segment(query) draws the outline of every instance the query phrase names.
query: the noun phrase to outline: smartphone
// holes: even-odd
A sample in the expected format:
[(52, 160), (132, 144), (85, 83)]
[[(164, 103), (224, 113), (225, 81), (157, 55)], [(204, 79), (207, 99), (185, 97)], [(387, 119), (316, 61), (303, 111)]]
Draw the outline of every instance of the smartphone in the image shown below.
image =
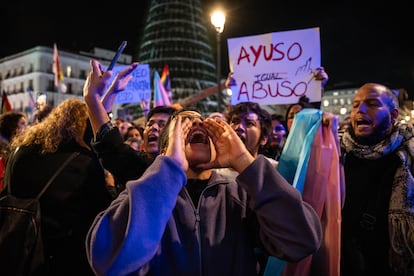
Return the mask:
[(113, 69), (119, 58), (125, 48), (127, 44), (127, 41), (123, 41), (119, 47), (116, 53), (107, 69), (107, 71), (109, 71)]

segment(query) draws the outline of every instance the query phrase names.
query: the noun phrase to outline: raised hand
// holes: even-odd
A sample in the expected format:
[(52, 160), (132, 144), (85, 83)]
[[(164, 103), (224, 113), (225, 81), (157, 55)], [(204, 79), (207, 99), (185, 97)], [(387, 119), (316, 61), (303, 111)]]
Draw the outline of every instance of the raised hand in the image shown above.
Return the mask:
[(228, 88), (232, 88), (230, 87), (236, 85), (236, 81), (233, 77), (233, 72), (229, 72), (228, 75), (228, 76), (225, 82), (225, 87)]
[(115, 101), (116, 95), (120, 92), (126, 89), (127, 86), (132, 77), (132, 71), (140, 64), (138, 63), (132, 63), (132, 64), (121, 71), (117, 74), (110, 86), (101, 100), (107, 112), (110, 112)]
[(328, 81), (329, 79), (328, 74), (325, 72), (324, 67), (319, 67), (315, 69), (313, 75), (314, 73), (314, 78), (321, 81), (321, 86), (324, 87)]
[(111, 85), (108, 90), (108, 92), (113, 93), (117, 93), (124, 90), (132, 77), (132, 72), (139, 64), (140, 63), (136, 62), (130, 65), (118, 73), (111, 84)]
[(87, 78), (83, 89), (85, 99), (86, 98), (94, 97), (98, 97), (100, 98), (104, 93), (107, 85), (112, 75), (112, 71), (103, 72), (101, 65), (98, 61), (95, 60), (91, 60), (90, 63), (91, 67), (91, 71), (89, 73)]

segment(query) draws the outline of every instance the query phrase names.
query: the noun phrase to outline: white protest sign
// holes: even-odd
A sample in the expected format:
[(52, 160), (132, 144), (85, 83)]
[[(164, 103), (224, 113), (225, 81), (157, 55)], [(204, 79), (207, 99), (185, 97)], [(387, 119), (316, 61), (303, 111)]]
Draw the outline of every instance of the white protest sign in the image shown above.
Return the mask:
[[(145, 101), (149, 102), (151, 99), (151, 93), (150, 72), (150, 68), (148, 64), (139, 64), (132, 73), (132, 78), (129, 82), (125, 90), (117, 94), (115, 101), (116, 104), (133, 103), (140, 103), (141, 101)], [(110, 84), (117, 73), (128, 66), (115, 66), (112, 71), (113, 71), (113, 76), (109, 83)]]
[(316, 81), (313, 77), (313, 71), (320, 66), (320, 43), (319, 28), (308, 29), (280, 32), (244, 37), (228, 39), (228, 45), (230, 69), (233, 74), (234, 84), (230, 87), (232, 91), (231, 104), (233, 105), (242, 102), (250, 101), (265, 105), (276, 104), (289, 104), (298, 102), (301, 96), (305, 95), (313, 102), (321, 100), (321, 81)]

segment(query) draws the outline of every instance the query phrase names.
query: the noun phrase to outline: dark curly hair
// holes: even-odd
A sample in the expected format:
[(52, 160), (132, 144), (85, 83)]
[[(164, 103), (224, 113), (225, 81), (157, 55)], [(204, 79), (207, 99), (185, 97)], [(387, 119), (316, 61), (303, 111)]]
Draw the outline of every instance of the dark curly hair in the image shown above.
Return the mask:
[(261, 130), (261, 137), (259, 138), (268, 138), (269, 136), (272, 132), (272, 124), (271, 115), (257, 103), (251, 102), (241, 102), (229, 108), (229, 112), (227, 114), (227, 118), (228, 122), (231, 122), (231, 119), (234, 115), (249, 112), (253, 112), (257, 114), (259, 118)]
[(151, 117), (155, 114), (161, 113), (171, 115), (177, 110), (173, 107), (169, 106), (157, 106), (150, 109), (150, 110), (148, 114), (146, 119), (152, 118)]
[(1, 136), (9, 141), (10, 141), (16, 133), (18, 127), (18, 123), (21, 118), (26, 118), (25, 114), (20, 112), (12, 111), (11, 112), (3, 113), (0, 117), (0, 132)]

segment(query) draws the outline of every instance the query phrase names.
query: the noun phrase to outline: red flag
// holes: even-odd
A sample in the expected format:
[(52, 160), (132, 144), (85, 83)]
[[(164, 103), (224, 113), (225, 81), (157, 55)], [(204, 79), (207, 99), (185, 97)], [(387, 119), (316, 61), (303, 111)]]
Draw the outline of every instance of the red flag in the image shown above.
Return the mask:
[(61, 69), (60, 61), (57, 48), (56, 43), (54, 43), (53, 60), (54, 60), (53, 69), (54, 75), (55, 73), (54, 83), (56, 87), (59, 87), (59, 85), (64, 79), (63, 73)]
[(1, 110), (1, 114), (12, 111), (12, 108), (7, 96), (6, 92), (4, 91), (3, 90), (2, 97)]

